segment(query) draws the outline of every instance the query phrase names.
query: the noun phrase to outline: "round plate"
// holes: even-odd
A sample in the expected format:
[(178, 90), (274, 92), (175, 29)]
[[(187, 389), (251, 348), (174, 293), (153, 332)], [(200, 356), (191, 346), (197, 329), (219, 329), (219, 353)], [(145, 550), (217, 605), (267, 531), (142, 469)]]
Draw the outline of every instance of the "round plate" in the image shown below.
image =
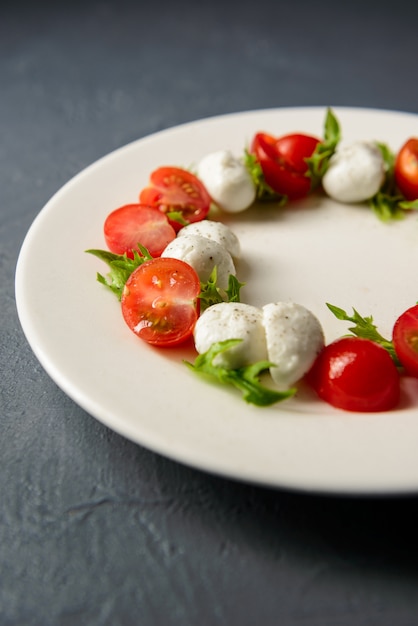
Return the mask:
[[(213, 384), (193, 374), (182, 361), (195, 358), (192, 352), (178, 348), (170, 350), (154, 349), (140, 341), (124, 324), (117, 299), (96, 280), (96, 272), (106, 273), (107, 267), (84, 250), (105, 247), (102, 230), (105, 217), (113, 208), (135, 201), (153, 169), (162, 165), (190, 167), (210, 151), (228, 148), (240, 156), (257, 130), (277, 135), (298, 131), (322, 136), (326, 112), (325, 107), (262, 110), (228, 115), (193, 122), (149, 136), (107, 155), (72, 179), (50, 200), (36, 218), (22, 246), (16, 273), (16, 294), (19, 317), (30, 346), (49, 375), (76, 403), (116, 432), (152, 450), (196, 468), (263, 485), (326, 493), (366, 494), (414, 492), (418, 487), (418, 380), (405, 379), (401, 404), (396, 411), (372, 414), (350, 413), (331, 408), (301, 386), (297, 397), (265, 409), (245, 404), (236, 390)], [(347, 332), (347, 325), (333, 317), (325, 302), (372, 316), (380, 331), (390, 337), (395, 317), (418, 300), (418, 215), (412, 212), (403, 220), (384, 225), (366, 206), (342, 206), (318, 194), (281, 210), (275, 205), (259, 206), (225, 220), (235, 231), (241, 240), (242, 258), (237, 264), (238, 278), (246, 283), (241, 300), (257, 305), (280, 300), (294, 300), (313, 310), (323, 325), (327, 342)], [(399, 112), (334, 107), (345, 141), (368, 139), (386, 142), (395, 152), (409, 136), (418, 136), (418, 116)]]

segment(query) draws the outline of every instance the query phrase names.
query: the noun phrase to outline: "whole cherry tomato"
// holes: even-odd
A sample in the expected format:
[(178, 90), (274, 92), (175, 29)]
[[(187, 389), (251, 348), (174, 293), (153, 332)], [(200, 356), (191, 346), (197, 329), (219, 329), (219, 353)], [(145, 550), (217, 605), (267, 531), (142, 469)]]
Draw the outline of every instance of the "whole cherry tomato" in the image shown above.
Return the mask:
[(348, 411), (371, 412), (386, 411), (394, 408), (398, 404), (400, 393), (400, 377), (397, 369), (388, 352), (382, 347), (373, 341), (352, 336), (341, 338), (326, 346), (319, 355), (306, 378), (308, 382), (322, 399), (334, 406)]
[(404, 195), (407, 200), (413, 200), (418, 199), (418, 138), (411, 138), (402, 146), (397, 155), (394, 168), (395, 181), (400, 192)]

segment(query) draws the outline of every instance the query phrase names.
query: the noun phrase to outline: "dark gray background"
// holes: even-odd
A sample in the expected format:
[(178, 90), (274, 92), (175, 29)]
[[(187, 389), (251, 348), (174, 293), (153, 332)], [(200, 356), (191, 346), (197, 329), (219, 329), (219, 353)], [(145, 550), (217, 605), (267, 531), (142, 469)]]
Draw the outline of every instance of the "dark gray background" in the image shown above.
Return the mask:
[(416, 497), (379, 499), (331, 498), (263, 489), (207, 475), (160, 457), (116, 435), (80, 409), (58, 389), (38, 364), (20, 329), (14, 302), (14, 272), (20, 245), (35, 216), (54, 192), (81, 169), (111, 150), (160, 129), (211, 115), (267, 107), (311, 105), (342, 105), (418, 111), (417, 2), (270, 0), (231, 2), (145, 2), (102, 0), (40, 2), (2, 3), (0, 10), (0, 168), (1, 358), (0, 517), (0, 625), (152, 625), (407, 626), (418, 625), (418, 502)]

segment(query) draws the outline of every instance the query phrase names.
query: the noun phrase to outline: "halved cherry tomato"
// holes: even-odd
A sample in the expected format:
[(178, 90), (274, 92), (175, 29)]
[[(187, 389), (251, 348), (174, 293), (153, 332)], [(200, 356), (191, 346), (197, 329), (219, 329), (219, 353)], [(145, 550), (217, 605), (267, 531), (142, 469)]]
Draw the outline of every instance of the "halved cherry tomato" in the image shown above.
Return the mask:
[(140, 202), (157, 208), (165, 214), (180, 213), (180, 221), (168, 215), (170, 223), (177, 232), (184, 224), (200, 221), (206, 217), (210, 209), (211, 199), (205, 187), (195, 175), (184, 169), (173, 167), (160, 167), (151, 173), (149, 186), (141, 191), (139, 197)]
[(183, 261), (166, 257), (160, 257), (145, 262), (141, 265), (131, 274), (126, 283), (122, 295), (121, 302), (123, 317), (130, 329), (139, 337), (148, 343), (156, 346), (167, 347), (173, 346), (183, 342), (191, 336), (199, 313), (199, 303), (200, 283), (199, 278), (194, 269)]
[(176, 237), (176, 232), (169, 223), (167, 217), (157, 209), (141, 204), (129, 204), (116, 209), (109, 214), (104, 223), (104, 235), (108, 248), (117, 255), (126, 253), (128, 257), (133, 258), (133, 250), (138, 250), (138, 243), (146, 247), (153, 257), (158, 257), (169, 243)]
[(256, 157), (262, 169), (264, 177), (268, 185), (277, 193), (287, 196), (291, 200), (301, 198), (307, 195), (311, 189), (311, 179), (307, 176), (308, 166), (306, 159), (312, 156), (320, 140), (312, 136), (296, 133), (277, 138), (265, 133), (257, 133), (253, 139), (251, 151)]
[(411, 138), (400, 149), (396, 157), (394, 170), (395, 180), (400, 192), (402, 193), (407, 200), (413, 200), (418, 199), (418, 138)]
[(407, 373), (414, 377), (418, 377), (418, 305), (414, 305), (399, 316), (394, 325), (392, 337), (396, 353), (402, 365), (405, 369)]
[(398, 404), (400, 393), (400, 376), (392, 359), (387, 351), (376, 343), (369, 340), (356, 337), (344, 337), (326, 346), (318, 356), (306, 379), (320, 397), (333, 406), (349, 411), (370, 412), (386, 411), (394, 408)]

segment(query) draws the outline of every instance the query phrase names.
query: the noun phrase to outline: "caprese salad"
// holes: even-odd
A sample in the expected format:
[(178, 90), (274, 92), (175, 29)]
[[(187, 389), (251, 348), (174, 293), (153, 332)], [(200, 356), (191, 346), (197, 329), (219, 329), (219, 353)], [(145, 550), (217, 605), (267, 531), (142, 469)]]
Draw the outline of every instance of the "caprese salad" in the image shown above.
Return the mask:
[[(96, 278), (119, 299), (124, 321), (138, 338), (156, 347), (169, 347), (193, 340), (197, 355), (194, 363), (184, 362), (193, 370), (239, 388), (246, 402), (264, 407), (295, 395), (300, 380), (306, 381), (321, 398), (335, 407), (349, 411), (371, 412), (392, 410), (399, 402), (402, 373), (418, 378), (418, 304), (413, 305), (394, 322), (392, 338), (388, 340), (381, 336), (371, 317), (362, 317), (354, 308), (351, 316), (335, 305), (328, 304), (330, 311), (339, 319), (351, 322), (350, 334), (327, 345), (321, 324), (310, 310), (296, 302), (270, 302), (260, 308), (241, 301), (236, 265), (240, 255), (240, 242), (231, 228), (218, 219), (210, 219), (214, 204), (220, 212), (233, 213), (244, 211), (256, 201), (271, 201), (282, 207), (317, 190), (342, 203), (367, 203), (382, 220), (399, 219), (412, 209), (418, 209), (418, 138), (409, 138), (396, 155), (385, 145), (370, 141), (342, 144), (340, 126), (332, 110), (327, 109), (323, 138), (297, 133), (276, 137), (265, 132), (256, 133), (250, 145), (238, 157), (227, 149), (204, 156), (193, 171), (171, 166), (160, 167), (151, 173), (148, 185), (139, 192), (137, 201), (115, 209), (106, 218), (103, 227), (107, 250), (87, 250), (107, 264), (109, 272)], [(262, 372), (269, 372), (270, 382), (261, 382)]]

